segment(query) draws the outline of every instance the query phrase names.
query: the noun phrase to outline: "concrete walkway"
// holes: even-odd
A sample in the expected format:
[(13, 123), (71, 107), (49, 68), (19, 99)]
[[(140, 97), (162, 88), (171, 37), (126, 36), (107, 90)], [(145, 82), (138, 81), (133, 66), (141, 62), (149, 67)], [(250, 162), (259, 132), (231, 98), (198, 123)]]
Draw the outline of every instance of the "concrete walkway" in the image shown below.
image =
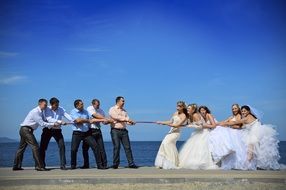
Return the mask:
[(63, 171), (57, 168), (51, 168), (51, 170), (42, 172), (36, 171), (32, 168), (23, 168), (26, 170), (20, 171), (14, 171), (10, 168), (0, 168), (0, 186), (19, 185), (50, 185), (73, 184), (75, 183), (80, 184), (118, 184), (116, 183), (125, 184), (123, 183), (134, 184), (138, 183), (142, 184), (146, 183), (151, 184), (166, 184), (181, 183), (204, 182), (238, 183), (236, 182), (243, 183), (243, 182), (250, 183), (254, 182), (271, 183), (277, 183), (286, 185), (286, 170), (278, 171), (243, 171), (233, 170), (229, 171), (217, 170), (188, 170), (184, 169), (174, 170), (167, 170), (157, 169), (153, 167), (143, 167), (136, 169), (120, 168), (116, 170), (112, 169), (105, 170), (89, 169), (80, 169)]

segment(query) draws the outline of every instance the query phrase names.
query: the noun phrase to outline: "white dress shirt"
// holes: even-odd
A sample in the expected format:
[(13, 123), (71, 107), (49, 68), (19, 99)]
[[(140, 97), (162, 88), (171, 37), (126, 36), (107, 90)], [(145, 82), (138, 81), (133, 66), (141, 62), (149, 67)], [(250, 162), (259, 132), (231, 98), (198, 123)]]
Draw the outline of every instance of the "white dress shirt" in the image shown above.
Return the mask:
[[(103, 110), (99, 108), (97, 109), (93, 108), (95, 107), (91, 105), (92, 106), (87, 107), (87, 110), (91, 118), (93, 118), (93, 114), (97, 114), (97, 113), (103, 116), (104, 118), (105, 116), (105, 114)], [(100, 129), (101, 127), (100, 122), (95, 122), (97, 123), (92, 123), (90, 127), (91, 128), (96, 129)]]
[(21, 126), (28, 126), (34, 129), (34, 130), (38, 128), (39, 126), (43, 127), (47, 127), (50, 128), (54, 126), (55, 122), (51, 122), (51, 123), (45, 121), (45, 115), (44, 111), (41, 110), (39, 106), (30, 111), (24, 120), (20, 125)]
[(54, 122), (54, 123), (56, 122), (60, 124), (62, 123), (63, 116), (65, 118), (70, 122), (74, 121), (73, 120), (69, 114), (61, 107), (58, 107), (58, 109), (54, 110), (51, 109), (51, 106), (49, 106), (45, 111), (45, 116), (48, 122)]

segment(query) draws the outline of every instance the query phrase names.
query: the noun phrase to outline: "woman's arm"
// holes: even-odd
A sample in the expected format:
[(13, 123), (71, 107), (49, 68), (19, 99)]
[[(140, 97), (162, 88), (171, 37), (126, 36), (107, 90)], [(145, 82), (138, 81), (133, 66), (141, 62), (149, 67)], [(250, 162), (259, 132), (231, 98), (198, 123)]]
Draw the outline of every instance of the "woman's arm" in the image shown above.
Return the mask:
[(225, 124), (232, 126), (234, 125), (238, 125), (245, 124), (247, 122), (247, 118), (242, 118), (242, 119), (235, 121), (230, 121)]
[(185, 115), (182, 115), (184, 116), (180, 117), (181, 121), (177, 124), (169, 124), (169, 126), (177, 128), (183, 127), (183, 125), (187, 119)]
[(164, 125), (169, 125), (173, 123), (173, 119), (172, 119), (175, 114), (173, 114), (172, 118), (170, 120), (166, 121), (156, 121), (157, 124)]
[(222, 126), (229, 126), (226, 124), (230, 121), (232, 121), (230, 120), (234, 117), (232, 116), (223, 121), (216, 123), (217, 125)]
[(164, 125), (168, 125), (172, 124), (172, 120), (168, 120), (170, 121), (156, 121), (157, 124)]
[(203, 127), (206, 128), (215, 128), (216, 126), (216, 124), (214, 118), (211, 114), (207, 114), (206, 116), (208, 120), (209, 120), (211, 124), (204, 124)]

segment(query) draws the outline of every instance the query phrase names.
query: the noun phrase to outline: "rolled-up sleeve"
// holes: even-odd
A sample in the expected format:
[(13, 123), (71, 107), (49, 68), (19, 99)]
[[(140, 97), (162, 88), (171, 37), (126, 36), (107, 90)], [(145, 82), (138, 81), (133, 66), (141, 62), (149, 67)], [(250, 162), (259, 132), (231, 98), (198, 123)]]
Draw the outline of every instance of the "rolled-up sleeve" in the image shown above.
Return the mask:
[(38, 113), (33, 115), (33, 120), (37, 123), (42, 127), (46, 127), (49, 128), (53, 127), (55, 123), (53, 122), (45, 122), (42, 118), (41, 113)]
[(49, 109), (48, 108), (45, 112), (45, 116), (48, 122), (51, 123), (55, 123), (56, 122), (60, 123), (62, 122), (58, 120), (53, 117), (53, 114), (51, 110)]
[(73, 121), (75, 121), (78, 117), (78, 113), (77, 115), (76, 111), (72, 110), (70, 114), (72, 122)]
[(64, 109), (63, 111), (63, 115), (68, 121), (72, 122), (73, 120), (73, 119)]

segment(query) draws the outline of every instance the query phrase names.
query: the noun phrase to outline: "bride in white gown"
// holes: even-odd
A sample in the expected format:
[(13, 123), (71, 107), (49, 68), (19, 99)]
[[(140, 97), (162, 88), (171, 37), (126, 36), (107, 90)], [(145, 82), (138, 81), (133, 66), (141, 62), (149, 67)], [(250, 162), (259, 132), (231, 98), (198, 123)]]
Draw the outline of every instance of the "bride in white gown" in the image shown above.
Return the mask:
[(272, 125), (266, 125), (261, 123), (257, 114), (253, 113), (253, 110), (248, 106), (241, 106), (242, 119), (240, 120), (227, 122), (226, 124), (232, 125), (239, 124), (243, 124), (242, 128), (242, 141), (246, 146), (247, 150), (247, 154), (246, 159), (244, 162), (246, 169), (251, 170), (256, 170), (257, 168), (264, 169), (271, 169), (275, 170), (280, 169), (280, 165), (279, 165), (278, 161), (280, 157), (278, 149), (278, 144), (279, 140), (278, 140), (276, 131)]
[(171, 128), (170, 130), (163, 140), (161, 144), (155, 160), (155, 165), (157, 168), (164, 169), (177, 169), (179, 165), (178, 151), (176, 145), (176, 143), (180, 136), (180, 127), (181, 127), (186, 123), (188, 116), (185, 103), (183, 101), (179, 101), (178, 103), (177, 101), (177, 112), (174, 113), (170, 121), (161, 121), (155, 122), (158, 124), (170, 126)]
[(213, 161), (209, 147), (209, 143), (208, 138), (209, 140), (210, 129), (205, 127), (204, 128), (205, 123), (204, 119), (202, 117), (198, 112), (197, 114), (197, 106), (196, 104), (192, 104), (188, 106), (188, 110), (190, 123), (189, 123), (188, 127), (195, 128), (195, 130), (191, 135), (191, 136), (185, 143), (181, 149), (179, 153), (180, 166), (181, 168), (192, 169), (217, 169), (218, 167)]
[(241, 114), (240, 106), (237, 104), (233, 104), (231, 108), (232, 108), (232, 116), (231, 116), (227, 119), (223, 121), (218, 123), (218, 125), (226, 127), (228, 127), (230, 134), (230, 135), (234, 149), (235, 152), (221, 159), (221, 168), (224, 169), (228, 170), (230, 169), (247, 170), (249, 166), (248, 165), (250, 164), (245, 164), (245, 163), (247, 156), (247, 147), (245, 143), (242, 140), (243, 135), (244, 131), (242, 128), (242, 124), (238, 124), (230, 125), (229, 126), (230, 122), (234, 122), (242, 119)]
[(203, 126), (203, 127), (212, 129), (210, 132), (209, 139), (208, 137), (209, 149), (210, 151), (213, 159), (215, 163), (219, 164), (220, 161), (227, 156), (233, 153), (234, 153), (234, 145), (233, 140), (231, 134), (231, 130), (232, 129), (217, 125), (217, 122), (211, 113), (209, 109), (205, 106), (201, 106), (199, 109), (199, 112), (202, 116), (205, 122)]

